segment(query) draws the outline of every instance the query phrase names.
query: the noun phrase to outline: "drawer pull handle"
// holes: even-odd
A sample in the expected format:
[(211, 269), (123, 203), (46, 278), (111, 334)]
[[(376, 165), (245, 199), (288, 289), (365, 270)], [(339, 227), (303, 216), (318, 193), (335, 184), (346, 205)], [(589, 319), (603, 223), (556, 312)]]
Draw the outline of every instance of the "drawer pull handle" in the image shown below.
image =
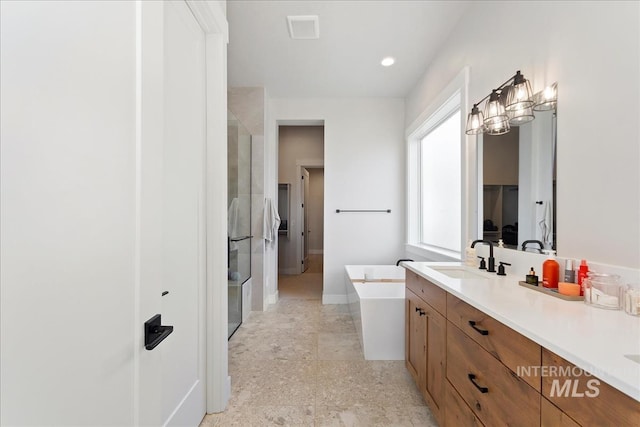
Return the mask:
[(418, 311), (420, 316), (424, 316), (426, 313), (425, 311), (418, 307), (416, 307), (415, 310), (417, 313)]
[(476, 321), (470, 320), (468, 322), (471, 327), (475, 330), (482, 335), (488, 335), (490, 331), (486, 330), (480, 329), (477, 327), (476, 326)]
[(476, 388), (482, 393), (488, 393), (488, 391), (489, 391), (487, 387), (483, 387), (477, 384), (475, 381), (476, 376), (473, 374), (468, 374), (468, 377), (469, 379)]

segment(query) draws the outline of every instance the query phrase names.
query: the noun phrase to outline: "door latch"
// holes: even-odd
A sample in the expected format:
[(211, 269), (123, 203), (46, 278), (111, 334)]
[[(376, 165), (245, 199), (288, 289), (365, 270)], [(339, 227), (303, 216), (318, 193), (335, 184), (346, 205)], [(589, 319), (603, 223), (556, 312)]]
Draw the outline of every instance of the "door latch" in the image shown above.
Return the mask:
[(148, 350), (152, 350), (173, 332), (174, 326), (161, 326), (161, 315), (157, 314), (144, 323), (145, 337), (145, 348)]

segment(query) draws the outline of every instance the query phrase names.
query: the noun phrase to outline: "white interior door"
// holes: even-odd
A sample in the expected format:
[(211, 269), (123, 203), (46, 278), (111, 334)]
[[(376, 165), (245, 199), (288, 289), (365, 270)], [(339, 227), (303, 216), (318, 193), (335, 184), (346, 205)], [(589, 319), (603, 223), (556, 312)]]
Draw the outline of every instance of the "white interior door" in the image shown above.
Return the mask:
[(162, 355), (162, 422), (169, 425), (198, 425), (205, 413), (205, 257), (205, 206), (204, 202), (205, 120), (205, 35), (184, 1), (164, 2), (164, 129), (162, 189), (162, 236), (162, 292), (168, 292), (162, 299), (161, 311), (163, 323), (174, 326), (174, 332), (158, 347)]
[(138, 158), (139, 189), (137, 203), (139, 207), (140, 276), (139, 285), (140, 304), (137, 328), (153, 316), (160, 314), (162, 325), (173, 326), (173, 332), (152, 349), (142, 349), (139, 357), (136, 395), (139, 403), (135, 424), (196, 426), (203, 418), (206, 406), (205, 381), (205, 202), (205, 138), (206, 134), (205, 41), (204, 34), (185, 1), (140, 2), (141, 26), (141, 95), (141, 137)]
[(160, 314), (162, 325), (173, 326), (173, 332), (152, 349), (141, 348), (137, 365), (136, 397), (139, 403), (135, 424), (152, 425), (198, 425), (205, 413), (205, 246), (205, 210), (204, 195), (206, 115), (205, 72), (205, 43), (204, 34), (185, 2), (180, 1), (144, 1), (139, 3), (140, 47), (140, 137), (136, 168), (139, 177), (137, 196), (139, 235), (139, 311), (136, 329), (153, 316)]

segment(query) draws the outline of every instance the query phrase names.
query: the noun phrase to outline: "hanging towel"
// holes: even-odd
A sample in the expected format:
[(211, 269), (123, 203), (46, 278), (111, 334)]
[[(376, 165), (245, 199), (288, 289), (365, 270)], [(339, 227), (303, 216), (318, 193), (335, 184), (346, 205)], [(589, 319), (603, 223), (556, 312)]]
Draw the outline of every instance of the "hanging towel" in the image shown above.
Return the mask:
[[(239, 215), (239, 202), (238, 198), (234, 198), (231, 202), (228, 209), (228, 237), (231, 238), (238, 237)], [(236, 242), (230, 242), (230, 250), (236, 250), (238, 245)]]
[(278, 234), (278, 229), (281, 221), (276, 208), (270, 198), (265, 198), (264, 215), (264, 239), (268, 242), (274, 242)]
[(552, 223), (550, 202), (546, 201), (544, 204), (541, 220), (538, 223), (540, 228), (541, 234), (541, 240), (544, 244), (545, 248), (551, 248), (552, 243), (551, 240), (551, 227)]

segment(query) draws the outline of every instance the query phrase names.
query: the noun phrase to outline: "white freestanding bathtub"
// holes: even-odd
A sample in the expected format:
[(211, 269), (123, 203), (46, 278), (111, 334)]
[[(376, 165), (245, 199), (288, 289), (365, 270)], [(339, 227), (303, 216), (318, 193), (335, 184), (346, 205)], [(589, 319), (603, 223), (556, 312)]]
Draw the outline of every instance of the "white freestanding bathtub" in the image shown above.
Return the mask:
[(346, 265), (346, 284), (349, 309), (357, 331), (366, 360), (405, 360), (405, 268), (392, 265)]

